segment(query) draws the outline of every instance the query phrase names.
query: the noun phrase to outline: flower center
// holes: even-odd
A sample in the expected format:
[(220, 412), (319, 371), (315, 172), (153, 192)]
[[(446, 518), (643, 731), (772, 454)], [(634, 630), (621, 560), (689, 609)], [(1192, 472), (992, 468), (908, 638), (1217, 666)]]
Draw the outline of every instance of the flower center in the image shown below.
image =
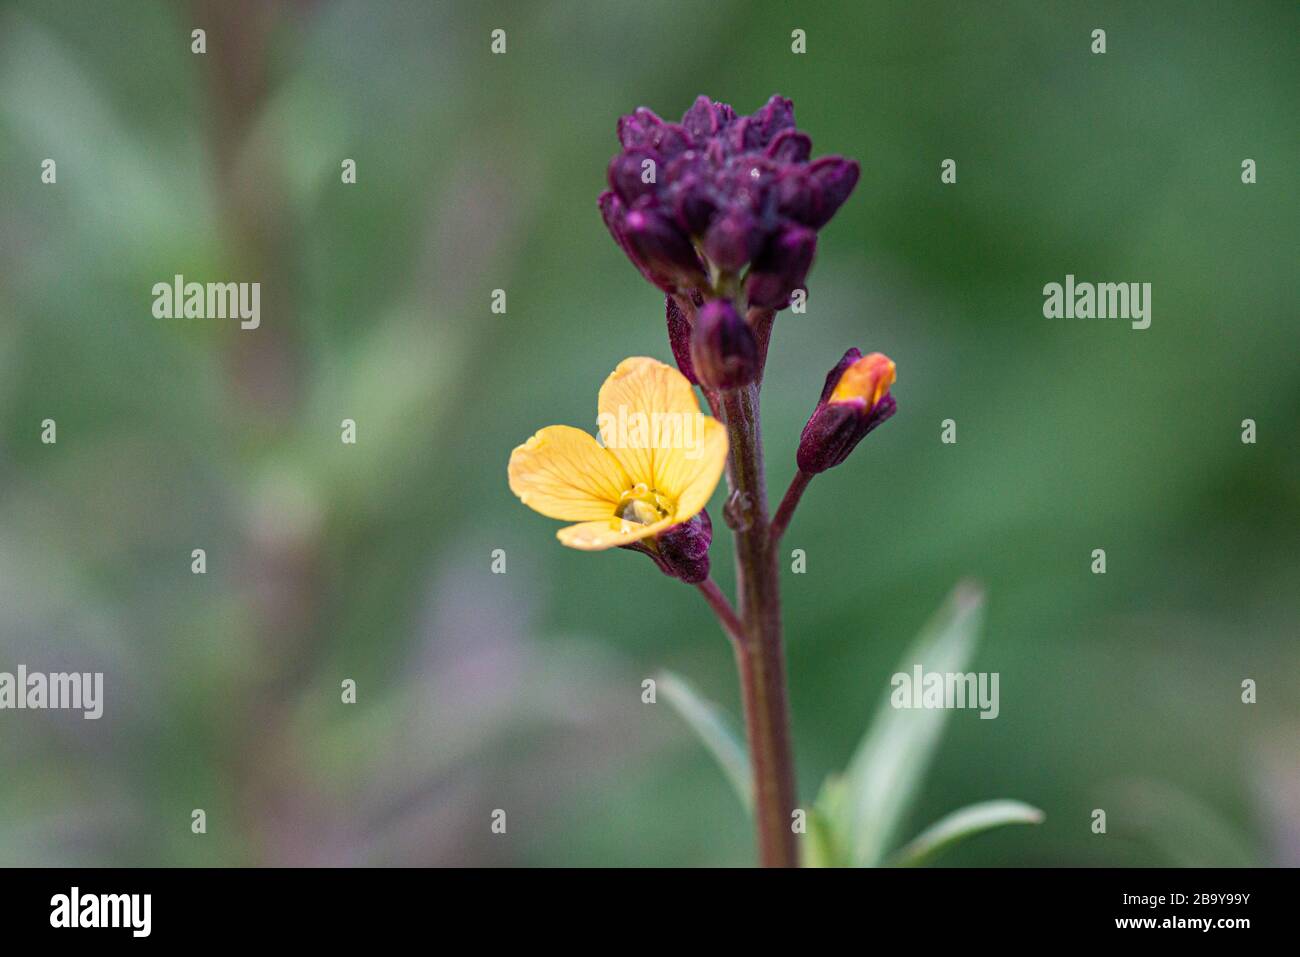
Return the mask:
[(644, 483), (637, 483), (634, 487), (623, 493), (615, 511), (615, 518), (624, 523), (633, 523), (647, 525), (663, 520), (674, 513), (676, 504), (673, 500), (650, 488)]

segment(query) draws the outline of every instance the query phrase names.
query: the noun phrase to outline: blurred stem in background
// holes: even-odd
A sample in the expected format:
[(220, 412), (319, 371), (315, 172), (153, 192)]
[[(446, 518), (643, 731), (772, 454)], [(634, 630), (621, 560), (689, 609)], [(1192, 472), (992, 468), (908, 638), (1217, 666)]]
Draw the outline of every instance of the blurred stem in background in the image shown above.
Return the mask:
[[(209, 32), (208, 85), (212, 114), (211, 142), (227, 269), (262, 284), (262, 303), (270, 320), (250, 335), (234, 336), (225, 362), (227, 395), (235, 419), (263, 441), (250, 444), (257, 470), (302, 409), (301, 343), (298, 334), (299, 307), (295, 296), (297, 260), (292, 219), (269, 144), (256, 133), (272, 91), (268, 62), (273, 34), (285, 11), (279, 3), (203, 1), (195, 5), (196, 18)], [(286, 745), (296, 689), (309, 683), (314, 661), (321, 587), (320, 546), (314, 526), (304, 533), (254, 519), (247, 524), (242, 565), (249, 570), (251, 626), (259, 653), (256, 673), (265, 677), (251, 685), (243, 712), (248, 717), (227, 756), (258, 861), (304, 865), (312, 859), (313, 849), (295, 835), (311, 830), (283, 827), (283, 821), (311, 816)], [(250, 504), (256, 516), (268, 506), (256, 498)]]

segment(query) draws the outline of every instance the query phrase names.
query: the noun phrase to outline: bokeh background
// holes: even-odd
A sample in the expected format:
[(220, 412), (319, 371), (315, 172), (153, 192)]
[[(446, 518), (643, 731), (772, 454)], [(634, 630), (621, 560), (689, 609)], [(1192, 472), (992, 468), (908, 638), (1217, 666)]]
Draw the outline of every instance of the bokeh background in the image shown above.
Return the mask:
[[(735, 714), (738, 696), (729, 649), (699, 597), (632, 553), (571, 553), (505, 486), (509, 450), (543, 424), (594, 426), (597, 385), (625, 355), (668, 357), (661, 301), (609, 240), (596, 209), (619, 115), (641, 104), (675, 119), (700, 91), (752, 112), (775, 91), (791, 97), (816, 150), (859, 158), (863, 180), (822, 238), (807, 314), (779, 319), (763, 398), (770, 484), (779, 494), (825, 370), (852, 344), (897, 360), (899, 414), (845, 466), (816, 480), (787, 539), (809, 555), (806, 575), (785, 574), (785, 604), (801, 796), (845, 764), (912, 637), (955, 582), (972, 575), (989, 591), (987, 627), (973, 667), (1001, 673), (1001, 717), (954, 714), (906, 832), (972, 800), (1014, 796), (1046, 810), (1044, 825), (983, 834), (943, 859), (948, 864), (1300, 864), (1300, 477), (1296, 178), (1299, 9), (1293, 3), (423, 2), (21, 2), (0, 3), (0, 669), (105, 671), (107, 713), (0, 712), (0, 864), (749, 864), (750, 825), (715, 764), (670, 707), (640, 703), (641, 679), (669, 667)], [(262, 327), (151, 317), (151, 285), (173, 277), (263, 282)], [(1042, 288), (1065, 277), (1153, 283), (1153, 325), (1043, 319)], [(730, 541), (714, 544), (716, 576), (730, 589)], [(508, 54), (490, 55), (489, 31), (507, 29)], [(940, 185), (939, 163), (957, 159), (958, 185)], [(508, 835), (489, 833), (492, 809), (508, 810)], [(941, 419), (958, 421), (958, 444), (939, 443)], [(207, 576), (190, 574), (194, 547), (207, 549)], [(1094, 27), (1107, 29), (1107, 54), (1088, 52)], [(57, 159), (57, 185), (39, 182), (43, 158)], [(189, 52), (194, 27), (207, 29), (207, 55)], [(1258, 704), (1240, 703), (1242, 679), (1258, 681)], [(507, 315), (488, 310), (494, 288), (508, 290)], [(1108, 574), (1089, 573), (1095, 547), (1107, 549)], [(45, 417), (57, 420), (57, 446), (38, 440)], [(339, 442), (344, 417), (358, 422), (356, 446)], [(1257, 420), (1258, 444), (1241, 443), (1241, 419)], [(208, 834), (191, 834), (191, 809), (207, 811)], [(358, 704), (340, 703), (342, 679), (358, 682)], [(1096, 807), (1110, 815), (1104, 838), (1088, 828)], [(358, 184), (340, 183), (342, 159), (356, 159)], [(793, 28), (808, 32), (807, 55), (790, 53)], [(1240, 183), (1245, 157), (1258, 162), (1258, 185)]]

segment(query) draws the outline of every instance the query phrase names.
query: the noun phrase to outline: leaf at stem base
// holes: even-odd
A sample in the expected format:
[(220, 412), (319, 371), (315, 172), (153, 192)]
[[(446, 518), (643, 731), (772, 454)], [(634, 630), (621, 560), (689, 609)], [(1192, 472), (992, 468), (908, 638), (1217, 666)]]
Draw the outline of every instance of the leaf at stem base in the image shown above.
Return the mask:
[(733, 729), (727, 716), (718, 706), (700, 696), (684, 679), (672, 672), (661, 672), (657, 677), (658, 689), (696, 733), (718, 763), (740, 798), (746, 810), (751, 813), (753, 807), (751, 770), (745, 747)]
[(927, 862), (947, 848), (969, 837), (987, 830), (1011, 824), (1039, 824), (1045, 819), (1044, 812), (1023, 802), (1012, 800), (992, 800), (971, 805), (946, 815), (924, 831), (894, 855), (891, 863), (895, 866), (918, 866)]

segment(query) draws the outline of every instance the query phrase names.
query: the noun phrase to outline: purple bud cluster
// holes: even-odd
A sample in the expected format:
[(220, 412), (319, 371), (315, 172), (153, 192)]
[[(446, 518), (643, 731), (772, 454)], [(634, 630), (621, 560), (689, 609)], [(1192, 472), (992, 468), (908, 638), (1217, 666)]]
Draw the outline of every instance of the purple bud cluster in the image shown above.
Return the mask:
[(678, 123), (666, 122), (644, 107), (620, 119), (617, 132), (623, 148), (607, 169), (610, 189), (600, 196), (600, 208), (611, 234), (645, 277), (668, 294), (730, 295), (730, 286), (742, 280), (747, 306), (775, 310), (787, 307), (794, 290), (803, 286), (815, 252), (817, 234), (846, 200), (860, 176), (857, 162), (832, 155), (810, 162), (811, 139), (795, 127), (792, 101), (775, 95), (753, 115), (738, 116), (731, 107), (701, 95)]

